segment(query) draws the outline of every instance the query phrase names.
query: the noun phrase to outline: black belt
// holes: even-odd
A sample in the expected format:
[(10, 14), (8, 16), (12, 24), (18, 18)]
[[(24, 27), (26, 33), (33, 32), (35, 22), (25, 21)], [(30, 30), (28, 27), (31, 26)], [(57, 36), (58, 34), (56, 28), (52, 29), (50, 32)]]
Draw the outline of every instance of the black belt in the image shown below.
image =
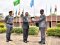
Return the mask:
[(8, 23), (6, 24), (13, 25), (12, 23)]

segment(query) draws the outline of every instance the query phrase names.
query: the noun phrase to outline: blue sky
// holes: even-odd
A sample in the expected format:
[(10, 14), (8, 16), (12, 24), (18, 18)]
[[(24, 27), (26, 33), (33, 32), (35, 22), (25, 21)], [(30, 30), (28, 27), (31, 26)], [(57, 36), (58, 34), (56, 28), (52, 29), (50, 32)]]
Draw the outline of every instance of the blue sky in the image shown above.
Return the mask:
[[(31, 0), (21, 0), (21, 1), (20, 5), (14, 6), (13, 3), (15, 0), (0, 0), (0, 13), (2, 13), (3, 11), (4, 15), (4, 16), (8, 15), (8, 11), (11, 10), (13, 10), (15, 12), (17, 8), (18, 11), (20, 7), (20, 9), (21, 13), (24, 8), (24, 12), (30, 12), (28, 13), (32, 16), (34, 16), (34, 12), (35, 13), (35, 16), (39, 16), (40, 14), (39, 13), (40, 9), (44, 9), (45, 10), (45, 14), (48, 15), (50, 14), (50, 7), (52, 7), (52, 13), (54, 13), (54, 9), (56, 4), (58, 9), (57, 10), (57, 14), (60, 15), (60, 0), (34, 0), (35, 2), (34, 1), (34, 5), (31, 9), (30, 4)], [(36, 11), (34, 11), (34, 10), (35, 10)]]

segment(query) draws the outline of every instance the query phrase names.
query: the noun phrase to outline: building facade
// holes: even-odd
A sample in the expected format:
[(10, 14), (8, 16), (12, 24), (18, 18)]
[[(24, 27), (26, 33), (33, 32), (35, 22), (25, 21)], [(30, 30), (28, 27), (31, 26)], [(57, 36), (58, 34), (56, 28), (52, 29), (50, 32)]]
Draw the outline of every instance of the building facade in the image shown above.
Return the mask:
[[(60, 23), (60, 16), (52, 15), (53, 16), (49, 15), (51, 16), (46, 16), (47, 26), (48, 27), (56, 27), (57, 23)], [(22, 26), (23, 22), (22, 24), (23, 21), (21, 17), (14, 17), (14, 27), (17, 27)], [(32, 17), (31, 18), (29, 23), (31, 26), (38, 25), (38, 23), (37, 22), (33, 22), (32, 19), (35, 19), (36, 21), (39, 20), (39, 17), (37, 16), (34, 17), (36, 18)], [(0, 22), (4, 22), (4, 20), (0, 20)]]
[[(60, 23), (60, 16), (52, 15), (53, 16), (49, 15), (51, 16), (46, 16), (47, 26), (48, 27), (56, 27), (57, 23)], [(22, 19), (20, 18), (16, 19), (15, 17), (14, 21), (15, 19), (14, 25), (16, 26), (17, 25), (22, 26)], [(29, 22), (31, 26), (34, 25), (36, 25), (36, 22), (34, 22), (33, 23), (32, 18), (34, 18), (36, 21), (40, 19), (39, 18), (38, 16), (35, 16), (35, 19), (34, 17), (31, 17), (30, 21), (31, 19), (31, 22)], [(17, 19), (17, 23), (16, 21)]]

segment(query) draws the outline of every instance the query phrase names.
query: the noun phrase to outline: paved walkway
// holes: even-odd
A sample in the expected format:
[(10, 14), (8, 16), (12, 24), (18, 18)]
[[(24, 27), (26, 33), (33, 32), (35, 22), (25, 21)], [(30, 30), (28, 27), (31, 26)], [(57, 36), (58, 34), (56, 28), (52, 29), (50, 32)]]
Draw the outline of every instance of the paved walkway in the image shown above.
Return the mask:
[(7, 34), (3, 33), (5, 34), (0, 34), (0, 45), (60, 45), (60, 38), (52, 37), (47, 37), (46, 35), (46, 44), (39, 44), (38, 41), (40, 41), (40, 36), (39, 35), (37, 36), (29, 36), (28, 40), (30, 41), (28, 43), (24, 43), (22, 39), (23, 39), (23, 36), (22, 35), (12, 34), (12, 36), (11, 37), (13, 41), (8, 43), (6, 42), (5, 35)]

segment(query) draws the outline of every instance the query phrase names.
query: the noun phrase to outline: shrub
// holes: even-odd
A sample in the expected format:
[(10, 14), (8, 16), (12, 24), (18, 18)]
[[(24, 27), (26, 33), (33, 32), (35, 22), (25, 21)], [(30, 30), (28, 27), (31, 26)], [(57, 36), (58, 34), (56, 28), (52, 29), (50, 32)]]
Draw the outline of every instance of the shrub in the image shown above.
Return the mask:
[[(39, 28), (35, 26), (30, 26), (29, 31), (29, 35), (37, 35), (39, 31)], [(21, 28), (16, 27), (18, 28), (13, 28), (12, 32), (14, 33), (21, 34), (23, 33), (23, 29)]]
[(0, 28), (4, 28), (5, 24), (0, 22)]
[(60, 23), (57, 23), (57, 27), (60, 27)]
[[(35, 26), (30, 26), (29, 31), (29, 35), (37, 35), (39, 31), (39, 28)], [(20, 27), (14, 27), (12, 31), (12, 33), (21, 34), (23, 33), (23, 29)], [(6, 27), (4, 28), (0, 28), (0, 33), (5, 33), (6, 31)]]
[(35, 26), (30, 26), (29, 31), (29, 35), (37, 35), (39, 31), (39, 28)]
[(2, 33), (6, 32), (6, 30), (5, 23), (0, 22), (0, 33)]
[(0, 28), (0, 33), (2, 33), (6, 32), (6, 27), (2, 28)]
[(47, 35), (50, 36), (55, 36), (60, 37), (60, 28), (58, 27), (54, 28), (51, 28), (47, 30)]
[(21, 34), (23, 31), (23, 29), (18, 27), (14, 28), (13, 27), (12, 33), (14, 33)]
[(48, 36), (54, 36), (55, 34), (55, 30), (48, 30), (47, 33)]

